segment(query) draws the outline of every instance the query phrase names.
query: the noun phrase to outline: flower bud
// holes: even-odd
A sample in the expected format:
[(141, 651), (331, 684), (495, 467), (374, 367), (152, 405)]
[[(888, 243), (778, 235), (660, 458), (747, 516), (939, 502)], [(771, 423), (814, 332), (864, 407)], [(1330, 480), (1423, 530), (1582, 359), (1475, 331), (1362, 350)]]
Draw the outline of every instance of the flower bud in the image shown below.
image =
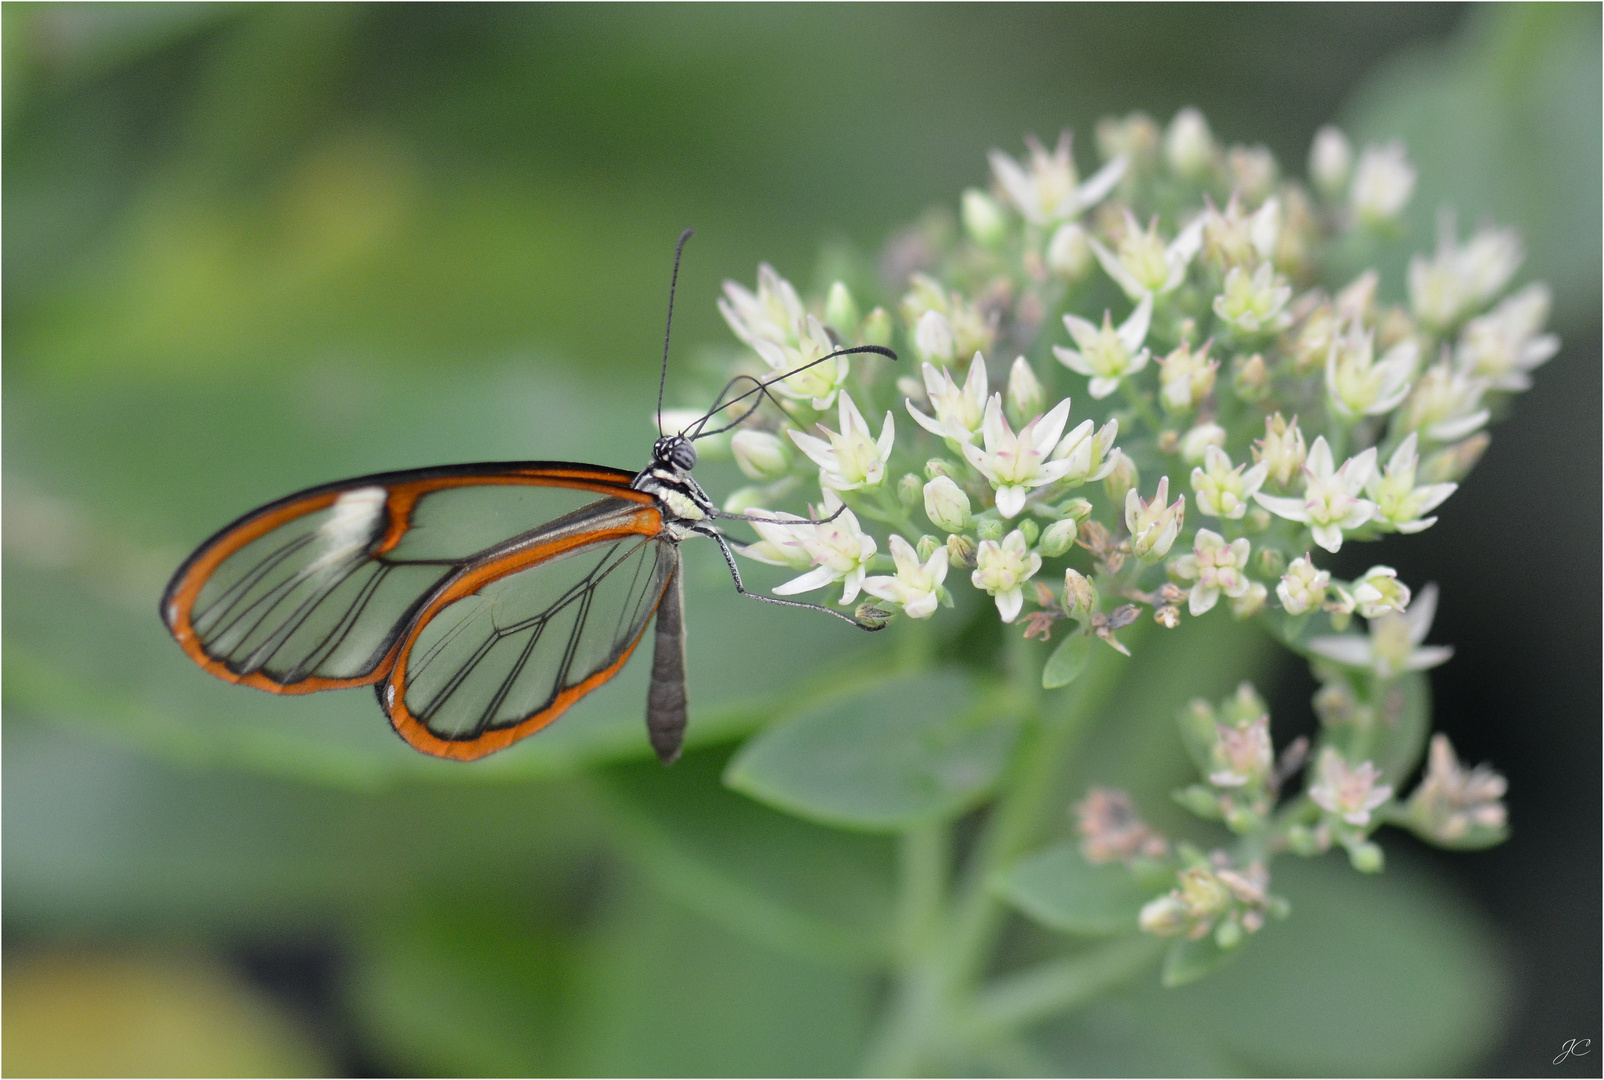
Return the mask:
[(1256, 353), (1251, 356), (1239, 356), (1233, 359), (1233, 387), (1238, 397), (1245, 401), (1254, 402), (1261, 401), (1268, 395), (1270, 387), (1270, 374), (1261, 355)]
[(1229, 149), (1226, 156), (1226, 165), (1229, 182), (1249, 207), (1258, 206), (1270, 195), (1278, 178), (1278, 168), (1273, 155), (1267, 147), (1260, 145), (1252, 147), (1234, 146)]
[(915, 546), (915, 550), (921, 563), (927, 562), (931, 556), (939, 549), (944, 546), (942, 542), (933, 536), (926, 534), (921, 536)]
[(1243, 520), (1245, 531), (1254, 534), (1261, 533), (1268, 529), (1273, 522), (1273, 516), (1261, 506), (1256, 506), (1251, 509)]
[(1246, 592), (1239, 596), (1232, 599), (1232, 611), (1234, 616), (1239, 619), (1249, 618), (1257, 614), (1263, 608), (1269, 592), (1264, 584), (1256, 582), (1251, 582)]
[(1037, 548), (1044, 557), (1053, 558), (1066, 554), (1073, 546), (1077, 536), (1077, 523), (1072, 517), (1052, 523), (1042, 534)]
[(1278, 412), (1266, 418), (1265, 437), (1254, 442), (1253, 457), (1256, 463), (1261, 462), (1268, 464), (1268, 481), (1284, 489), (1302, 473), (1307, 450), (1295, 416), (1290, 423)]
[(1098, 609), (1100, 602), (1098, 592), (1092, 581), (1071, 567), (1065, 571), (1065, 587), (1063, 607), (1066, 614), (1078, 620), (1086, 620)]
[(946, 543), (949, 565), (955, 568), (972, 569), (975, 563), (976, 542), (966, 536), (954, 534), (948, 536)]
[(1218, 151), (1205, 118), (1197, 108), (1189, 107), (1178, 112), (1167, 129), (1164, 139), (1164, 156), (1171, 169), (1179, 176), (1196, 181), (1205, 179), (1212, 168)]
[(1026, 519), (1019, 523), (1018, 528), (1025, 540), (1027, 546), (1035, 546), (1040, 534), (1040, 528), (1034, 520)]
[[(1376, 619), (1389, 612), (1403, 613), (1411, 600), (1411, 593), (1408, 587), (1397, 580), (1397, 572), (1394, 568), (1378, 565), (1371, 568), (1359, 579), (1353, 583), (1352, 593), (1358, 613), (1366, 619)], [(1403, 650), (1406, 656), (1412, 643)]]
[(1222, 815), (1219, 798), (1212, 790), (1199, 784), (1194, 784), (1175, 793), (1176, 800), (1185, 808), (1196, 816), (1210, 820), (1218, 820)]
[(882, 629), (893, 620), (895, 613), (880, 606), (876, 603), (871, 601), (864, 601), (855, 609), (854, 616), (859, 623), (870, 629)]
[(1160, 399), (1165, 411), (1177, 415), (1189, 412), (1205, 399), (1213, 390), (1219, 364), (1208, 356), (1209, 342), (1195, 352), (1184, 342), (1158, 363), (1160, 368)]
[(1275, 548), (1265, 547), (1260, 549), (1257, 558), (1257, 571), (1269, 577), (1280, 577), (1285, 571), (1287, 567), (1285, 555)]
[(1077, 522), (1081, 522), (1090, 516), (1093, 508), (1089, 500), (1081, 497), (1074, 497), (1058, 505), (1057, 509), (1060, 514), (1072, 518)]
[(744, 428), (731, 437), (731, 448), (736, 462), (743, 474), (754, 480), (771, 481), (783, 476), (790, 470), (790, 452), (784, 441), (772, 433)]
[(1140, 478), (1134, 461), (1121, 450), (1116, 449), (1111, 456), (1113, 467), (1104, 480), (1105, 491), (1111, 501), (1117, 506), (1123, 503), (1127, 494), (1138, 486)]
[(900, 503), (905, 507), (912, 507), (920, 503), (923, 487), (923, 483), (916, 474), (907, 473), (899, 481), (897, 487), (897, 495)]
[(1490, 436), (1485, 432), (1479, 432), (1458, 443), (1432, 454), (1421, 463), (1417, 476), (1419, 483), (1456, 482), (1464, 478), (1484, 453), (1490, 442)]
[(1046, 253), (1046, 264), (1049, 271), (1059, 279), (1069, 284), (1075, 284), (1085, 279), (1091, 269), (1094, 256), (1084, 228), (1072, 222), (1061, 225), (1054, 233), (1049, 242)]
[(723, 503), (724, 512), (734, 514), (745, 514), (755, 509), (763, 507), (771, 501), (771, 490), (765, 486), (746, 486), (738, 489), (730, 494)]
[(1327, 200), (1334, 201), (1339, 199), (1348, 181), (1353, 162), (1353, 151), (1351, 143), (1345, 134), (1336, 126), (1328, 125), (1321, 128), (1316, 134), (1310, 151), (1309, 174), (1314, 186)]
[(991, 516), (981, 518), (974, 522), (977, 536), (980, 541), (986, 541), (1001, 542), (1006, 530), (1003, 522), (998, 518)]
[(861, 328), (861, 335), (865, 343), (884, 347), (890, 344), (893, 330), (891, 317), (883, 307), (876, 307), (864, 318)]
[(1006, 414), (1015, 428), (1021, 428), (1031, 420), (1042, 413), (1045, 400), (1045, 391), (1025, 357), (1019, 356), (1011, 367), (1006, 398)]
[(970, 237), (982, 247), (995, 248), (1001, 245), (1006, 238), (1008, 222), (997, 202), (980, 189), (970, 188), (963, 192), (961, 202), (961, 215), (964, 226)]
[(842, 281), (836, 281), (831, 286), (827, 296), (824, 313), (824, 321), (833, 328), (844, 338), (852, 338), (857, 333), (860, 316), (858, 309), (848, 288)]
[(1349, 846), (1348, 852), (1353, 869), (1362, 873), (1379, 873), (1384, 867), (1384, 853), (1378, 845), (1368, 840)]
[(1416, 170), (1409, 161), (1403, 143), (1395, 141), (1384, 146), (1367, 146), (1360, 155), (1349, 196), (1352, 206), (1361, 223), (1372, 225), (1392, 220), (1401, 213), (1412, 195), (1416, 179)]
[(1306, 825), (1293, 825), (1284, 833), (1288, 850), (1294, 854), (1307, 857), (1317, 855), (1324, 851), (1326, 846), (1322, 842), (1317, 830)]
[(955, 354), (956, 343), (952, 326), (947, 317), (939, 311), (930, 308), (920, 316), (914, 335), (915, 348), (921, 359), (943, 368), (951, 363)]
[(1180, 440), (1179, 449), (1182, 459), (1189, 464), (1197, 465), (1202, 464), (1209, 446), (1223, 447), (1226, 437), (1225, 429), (1217, 423), (1207, 422), (1196, 426), (1184, 434)]
[(1173, 504), (1166, 505), (1168, 493), (1168, 477), (1161, 477), (1152, 500), (1143, 500), (1135, 488), (1127, 491), (1125, 501), (1125, 521), (1130, 534), (1131, 553), (1144, 562), (1151, 563), (1159, 561), (1168, 553), (1184, 522), (1185, 496), (1179, 496)]
[(971, 518), (971, 504), (968, 496), (950, 476), (941, 475), (923, 485), (923, 497), (926, 516), (935, 525), (947, 533), (960, 533), (969, 525)]
[(933, 480), (939, 477), (953, 478), (961, 474), (960, 466), (946, 459), (940, 458), (934, 458), (927, 461), (924, 472), (927, 479)]

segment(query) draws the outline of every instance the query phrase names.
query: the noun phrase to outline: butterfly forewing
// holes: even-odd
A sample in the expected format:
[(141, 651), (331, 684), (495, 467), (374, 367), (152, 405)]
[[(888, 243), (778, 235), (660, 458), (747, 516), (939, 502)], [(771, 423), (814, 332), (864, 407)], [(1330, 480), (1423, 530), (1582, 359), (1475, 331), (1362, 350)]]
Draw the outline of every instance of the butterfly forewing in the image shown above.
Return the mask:
[(662, 536), (658, 511), (621, 500), (606, 500), (552, 524), (529, 541), (490, 553), (481, 563), (466, 569), (429, 601), (401, 650), (394, 672), (381, 697), (398, 731), (418, 748), (451, 757), (475, 758), (544, 727), (580, 696), (616, 672), (634, 648), (658, 604), (676, 562), (674, 542)]
[(452, 579), (513, 539), (545, 532), (604, 495), (616, 495), (638, 510), (646, 499), (628, 490), (629, 474), (591, 466), (533, 463), (468, 466), (378, 475), (310, 490), (253, 512), (212, 538), (177, 572), (164, 597), (163, 618), (192, 657), (218, 675), (282, 693), (368, 684), (386, 676), (398, 644), (426, 600)]

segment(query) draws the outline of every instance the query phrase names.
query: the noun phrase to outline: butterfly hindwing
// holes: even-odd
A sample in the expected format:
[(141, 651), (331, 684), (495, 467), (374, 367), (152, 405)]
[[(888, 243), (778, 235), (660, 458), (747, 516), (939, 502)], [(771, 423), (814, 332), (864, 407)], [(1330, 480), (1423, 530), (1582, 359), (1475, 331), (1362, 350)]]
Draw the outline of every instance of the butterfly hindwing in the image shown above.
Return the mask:
[(495, 463), (378, 474), (310, 489), (252, 511), (207, 541), (178, 569), (163, 596), (162, 615), (173, 635), (196, 662), (221, 677), (283, 694), (372, 684), (386, 678), (401, 641), (429, 598), (492, 552), (519, 538), (540, 534), (597, 501), (653, 514), (649, 497), (629, 489), (631, 474), (601, 467), (558, 463)]
[(678, 565), (677, 543), (664, 534), (657, 509), (621, 500), (603, 500), (482, 558), (442, 586), (426, 601), (400, 647), (390, 677), (378, 695), (394, 727), (413, 747), (440, 756), (470, 761), (543, 728), (575, 701), (617, 673), (638, 642)]

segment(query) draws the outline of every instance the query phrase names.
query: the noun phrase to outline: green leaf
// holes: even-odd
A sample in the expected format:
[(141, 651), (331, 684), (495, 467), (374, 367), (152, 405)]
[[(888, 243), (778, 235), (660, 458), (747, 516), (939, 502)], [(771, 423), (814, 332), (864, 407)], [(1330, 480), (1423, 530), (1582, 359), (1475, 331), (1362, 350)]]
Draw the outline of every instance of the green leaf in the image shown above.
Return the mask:
[(822, 824), (880, 832), (900, 831), (922, 824), (952, 819), (978, 803), (991, 791), (1006, 764), (1017, 727), (994, 708), (979, 708), (971, 680), (955, 671), (936, 671), (895, 679), (772, 728), (749, 741), (735, 757), (724, 777), (729, 786), (773, 807)]
[[(1511, 1018), (1511, 988), (1502, 950), (1471, 903), (1448, 883), (1396, 850), (1382, 875), (1356, 875), (1339, 854), (1315, 860), (1278, 858), (1272, 868), (1272, 891), (1291, 900), (1291, 917), (1270, 923), (1230, 952), (1239, 959), (1199, 982), (1173, 989), (1137, 984), (1040, 1034), (1062, 1073), (1138, 1076), (1169, 1072), (1222, 1075), (1354, 1076), (1465, 1074), (1502, 1038)], [(1210, 961), (1208, 938), (1175, 959), (1177, 974)]]
[(998, 893), (1024, 913), (1052, 929), (1084, 936), (1106, 936), (1135, 932), (1141, 906), (1152, 894), (1152, 889), (1144, 889), (1124, 864), (1094, 865), (1086, 861), (1073, 841), (1055, 846), (1014, 866), (996, 885)]
[(1093, 639), (1090, 634), (1077, 632), (1070, 635), (1061, 642), (1049, 657), (1043, 669), (1042, 684), (1045, 689), (1053, 689), (1067, 685), (1079, 677), (1090, 654)]
[(1169, 990), (1198, 981), (1213, 973), (1240, 956), (1245, 942), (1230, 950), (1220, 948), (1211, 934), (1195, 941), (1182, 939), (1175, 942), (1166, 954), (1160, 977), (1161, 985)]
[(600, 775), (624, 851), (663, 894), (756, 943), (817, 962), (862, 966), (880, 963), (890, 951), (892, 845), (884, 839), (817, 827), (734, 794), (717, 781), (727, 761), (724, 752), (689, 752), (670, 769), (654, 761), (611, 767)]
[(637, 888), (626, 892), (589, 940), (570, 1011), (561, 1018), (567, 1039), (575, 1049), (562, 1072), (582, 1076), (851, 1076), (877, 999), (875, 981), (869, 974), (824, 966), (816, 960), (767, 950)]

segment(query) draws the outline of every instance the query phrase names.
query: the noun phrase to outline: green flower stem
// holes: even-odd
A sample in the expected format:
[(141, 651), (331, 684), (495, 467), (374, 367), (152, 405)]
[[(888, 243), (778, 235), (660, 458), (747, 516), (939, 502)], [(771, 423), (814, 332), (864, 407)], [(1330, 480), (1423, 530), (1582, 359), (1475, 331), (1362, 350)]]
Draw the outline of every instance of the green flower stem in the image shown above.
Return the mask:
[[(935, 1061), (969, 1050), (953, 1040), (968, 1029), (975, 987), (991, 959), (1007, 911), (991, 890), (992, 881), (1027, 849), (1057, 806), (1054, 796), (1065, 759), (1089, 721), (1099, 714), (1125, 672), (1124, 659), (1111, 650), (1099, 651), (1063, 697), (1063, 707), (1046, 714), (1041, 708), (1040, 663), (1033, 646), (1019, 635), (1009, 635), (1010, 682), (1024, 717), (1021, 736), (998, 800), (956, 889), (950, 917), (936, 923), (937, 933), (915, 943), (911, 933), (907, 939), (916, 951), (908, 955), (881, 1029), (872, 1040), (862, 1070), (869, 1075), (902, 1076), (916, 1074)], [(916, 861), (905, 847), (903, 892), (905, 912), (915, 910), (914, 898), (922, 887), (909, 880)], [(906, 838), (906, 848), (922, 842)]]
[(951, 856), (947, 823), (939, 822), (916, 827), (900, 835), (898, 842), (899, 888), (895, 947), (899, 965), (906, 971), (914, 969), (925, 944), (939, 935), (944, 895), (950, 872)]
[(1103, 944), (1072, 956), (1002, 977), (975, 995), (964, 1036), (968, 1043), (983, 1045), (1003, 1039), (1038, 1022), (1087, 1003), (1146, 968), (1163, 952), (1169, 942), (1149, 935), (1134, 935)]
[(1119, 382), (1121, 393), (1140, 419), (1147, 424), (1152, 434), (1156, 435), (1164, 429), (1164, 423), (1154, 410), (1146, 395), (1139, 391), (1129, 378), (1122, 378)]

